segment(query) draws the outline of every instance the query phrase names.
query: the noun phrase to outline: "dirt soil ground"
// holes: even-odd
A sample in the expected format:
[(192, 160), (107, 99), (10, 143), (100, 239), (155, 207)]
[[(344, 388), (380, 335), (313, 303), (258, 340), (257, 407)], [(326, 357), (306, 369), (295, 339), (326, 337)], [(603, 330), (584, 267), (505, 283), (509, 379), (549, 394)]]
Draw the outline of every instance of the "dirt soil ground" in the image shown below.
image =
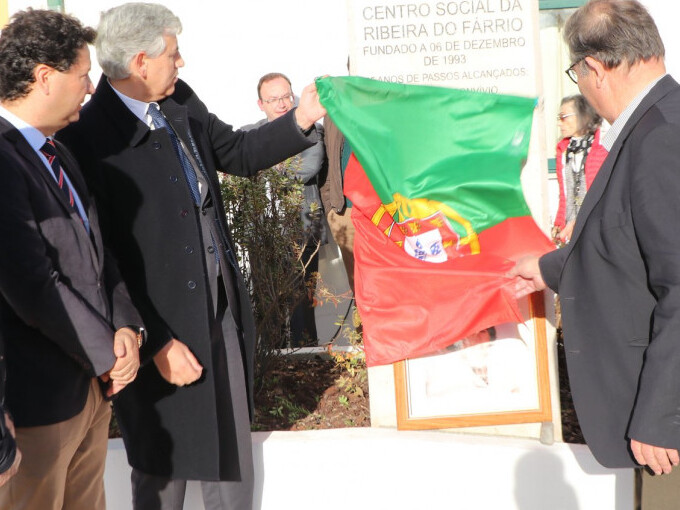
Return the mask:
[(256, 410), (253, 430), (265, 431), (276, 430), (307, 430), (352, 427), (370, 427), (369, 396), (365, 369), (359, 372), (353, 377), (339, 365), (332, 360), (319, 357), (307, 358), (289, 356), (279, 358), (267, 378), (268, 384), (255, 395)]

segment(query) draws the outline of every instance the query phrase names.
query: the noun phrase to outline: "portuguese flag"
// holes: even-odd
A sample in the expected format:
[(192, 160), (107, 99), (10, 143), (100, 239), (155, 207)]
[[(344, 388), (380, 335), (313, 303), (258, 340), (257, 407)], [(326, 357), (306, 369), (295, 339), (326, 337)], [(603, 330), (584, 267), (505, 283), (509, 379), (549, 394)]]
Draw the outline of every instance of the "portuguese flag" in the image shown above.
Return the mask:
[(555, 247), (533, 221), (521, 189), (520, 172), (527, 157), (535, 99), (482, 93), (436, 87), (388, 83), (357, 77), (320, 78), (316, 83), (321, 102), (354, 150), (345, 174), (345, 193), (353, 204), (352, 219), (355, 226), (355, 297), (363, 325), (364, 343), (368, 366), (380, 365), (431, 353), (474, 333), (499, 323), (523, 321), (513, 294), (512, 282), (504, 276), (522, 254), (544, 254)]

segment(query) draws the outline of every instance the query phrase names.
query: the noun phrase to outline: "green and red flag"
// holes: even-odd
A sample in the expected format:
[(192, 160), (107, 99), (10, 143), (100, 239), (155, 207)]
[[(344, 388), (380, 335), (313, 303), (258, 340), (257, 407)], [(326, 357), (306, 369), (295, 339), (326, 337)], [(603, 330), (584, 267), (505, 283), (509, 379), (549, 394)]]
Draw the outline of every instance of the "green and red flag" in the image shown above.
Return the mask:
[(345, 175), (344, 192), (353, 203), (352, 218), (355, 225), (355, 296), (362, 322), (367, 363), (372, 366), (428, 354), (493, 325), (523, 321), (508, 278), (504, 276), (520, 255), (548, 253), (554, 246), (533, 221), (521, 189), (520, 174), (527, 157), (535, 99), (427, 86), (394, 84), (356, 77), (319, 78), (316, 83), (321, 102), (354, 150)]

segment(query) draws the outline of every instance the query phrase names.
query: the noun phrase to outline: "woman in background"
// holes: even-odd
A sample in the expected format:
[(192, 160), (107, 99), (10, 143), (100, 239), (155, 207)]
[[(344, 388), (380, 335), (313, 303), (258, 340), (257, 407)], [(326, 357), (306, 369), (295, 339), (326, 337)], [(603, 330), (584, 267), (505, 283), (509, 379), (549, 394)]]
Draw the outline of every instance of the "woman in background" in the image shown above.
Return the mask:
[(600, 132), (601, 118), (581, 94), (563, 98), (557, 120), (563, 139), (557, 144), (556, 157), (556, 170), (559, 187), (559, 204), (552, 232), (552, 236), (556, 244), (566, 244), (571, 237), (576, 217), (588, 189), (607, 155), (607, 151), (600, 143)]

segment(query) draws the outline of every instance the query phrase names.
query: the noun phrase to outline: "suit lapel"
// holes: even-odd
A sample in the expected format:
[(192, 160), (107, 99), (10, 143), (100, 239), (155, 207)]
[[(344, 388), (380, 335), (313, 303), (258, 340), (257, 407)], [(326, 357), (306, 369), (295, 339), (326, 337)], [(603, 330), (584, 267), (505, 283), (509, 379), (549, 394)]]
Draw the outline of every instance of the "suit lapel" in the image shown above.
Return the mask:
[(187, 106), (177, 104), (173, 99), (164, 99), (160, 104), (161, 109), (168, 120), (178, 135), (187, 146), (189, 142), (187, 134), (188, 118)]
[(643, 99), (624, 126), (597, 174), (590, 188), (587, 193), (581, 208), (577, 216), (571, 241), (568, 245), (570, 252), (575, 245), (589, 216), (602, 197), (614, 169), (623, 144), (641, 119), (647, 112), (651, 108), (666, 95), (677, 88), (678, 84), (668, 74), (658, 82)]
[[(68, 176), (80, 199), (89, 221), (90, 229), (90, 239), (97, 253), (103, 253), (103, 246), (98, 224), (98, 216), (94, 202), (90, 200), (89, 190), (77, 162), (65, 146), (55, 139), (55, 144), (62, 164)], [(100, 260), (100, 264), (104, 261)]]
[(56, 140), (54, 140), (57, 149), (57, 153), (64, 170), (81, 201), (85, 210), (88, 211), (90, 206), (88, 193), (86, 184), (83, 177), (79, 171), (77, 163), (71, 156), (70, 152), (61, 143)]
[[(77, 210), (70, 206), (64, 194), (38, 154), (32, 148), (18, 130), (3, 118), (0, 116), (0, 131), (15, 147), (18, 154), (25, 159), (27, 163), (26, 168), (44, 182), (54, 198), (60, 205), (66, 214), (83, 229), (83, 233), (90, 240), (89, 247), (94, 260), (98, 260), (97, 252), (101, 252), (101, 248), (95, 240), (88, 235), (84, 225)], [(75, 187), (86, 211), (88, 211), (88, 217), (93, 220), (89, 213), (92, 208), (88, 207), (87, 190), (81, 175), (73, 169), (69, 174), (69, 169), (65, 167), (67, 173)], [(66, 152), (61, 144), (57, 144), (60, 160)], [(72, 161), (70, 157), (65, 159)], [(96, 213), (94, 216), (96, 222)], [(91, 225), (95, 222), (91, 221)]]
[[(36, 152), (32, 148), (18, 130), (11, 126), (4, 133), (5, 137), (12, 142), (16, 149), (17, 153), (21, 155), (30, 165), (35, 168), (37, 174), (47, 185), (54, 197), (69, 214), (73, 213), (77, 215), (79, 213), (73, 211), (63, 192), (59, 187), (56, 181)], [(6, 120), (2, 119), (2, 122), (6, 124)]]

